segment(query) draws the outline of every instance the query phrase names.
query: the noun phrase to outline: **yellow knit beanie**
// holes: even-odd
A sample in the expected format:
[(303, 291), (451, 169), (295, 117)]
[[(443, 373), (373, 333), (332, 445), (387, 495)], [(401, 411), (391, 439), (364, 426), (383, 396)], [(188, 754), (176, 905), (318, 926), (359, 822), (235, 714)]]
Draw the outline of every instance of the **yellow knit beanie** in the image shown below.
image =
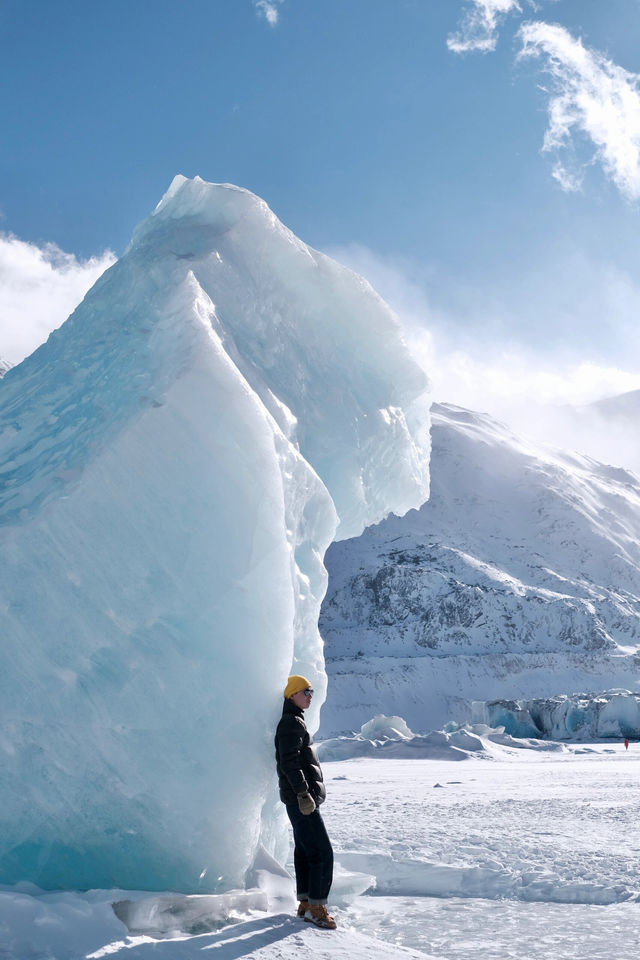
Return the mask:
[(309, 680), (303, 676), (299, 675), (291, 675), (288, 679), (284, 692), (284, 698), (287, 699), (293, 695), (306, 689), (311, 688), (311, 684)]

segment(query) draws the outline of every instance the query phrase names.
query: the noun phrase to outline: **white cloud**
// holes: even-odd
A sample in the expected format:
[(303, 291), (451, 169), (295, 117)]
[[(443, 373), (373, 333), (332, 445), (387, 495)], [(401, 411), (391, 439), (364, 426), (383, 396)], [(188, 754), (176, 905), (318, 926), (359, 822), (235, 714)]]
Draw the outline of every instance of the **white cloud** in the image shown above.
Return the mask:
[(510, 12), (523, 12), (518, 0), (471, 0), (471, 6), (464, 12), (458, 32), (447, 37), (447, 45), (450, 50), (456, 53), (462, 53), (472, 51), (489, 52), (495, 49), (498, 37), (497, 30), (500, 23)]
[(475, 353), (470, 345), (460, 350), (449, 350), (445, 343), (438, 344), (438, 338), (431, 336), (428, 341), (432, 368), (431, 375), (437, 400), (453, 402), (474, 409), (485, 409), (509, 420), (518, 406), (525, 408), (533, 403), (553, 405), (567, 404), (580, 406), (602, 398), (616, 395), (640, 388), (640, 370), (625, 370), (618, 366), (578, 360), (563, 363), (561, 358), (539, 356), (523, 348), (495, 345), (495, 353), (490, 356), (478, 349)]
[(277, 24), (279, 16), (278, 5), (284, 2), (284, 0), (254, 0), (254, 6), (258, 14), (264, 18), (271, 26), (275, 26)]
[(110, 251), (83, 261), (51, 244), (40, 246), (25, 242), (10, 234), (0, 234), (0, 356), (13, 363), (19, 362), (46, 340), (50, 332), (64, 322), (105, 269), (115, 262), (115, 257)]
[(569, 170), (562, 161), (558, 160), (554, 163), (552, 171), (552, 176), (558, 183), (564, 192), (579, 192), (582, 190), (584, 175), (583, 170), (578, 167)]
[(606, 174), (626, 198), (633, 200), (640, 198), (640, 75), (628, 72), (596, 51), (588, 48), (560, 25), (529, 21), (520, 28), (522, 47), (519, 57), (544, 57), (544, 71), (550, 75), (553, 85), (549, 102), (549, 125), (544, 138), (543, 150), (557, 155), (553, 175), (564, 190), (575, 190), (581, 187), (584, 167), (576, 159), (575, 135), (588, 138), (595, 147), (594, 159), (600, 162)]

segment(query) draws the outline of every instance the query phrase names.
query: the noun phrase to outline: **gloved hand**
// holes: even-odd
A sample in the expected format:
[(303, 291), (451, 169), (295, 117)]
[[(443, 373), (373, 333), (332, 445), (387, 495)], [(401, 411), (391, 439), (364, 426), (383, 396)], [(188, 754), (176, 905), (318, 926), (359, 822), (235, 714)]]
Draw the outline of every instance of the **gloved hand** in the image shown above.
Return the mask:
[(304, 815), (310, 815), (316, 808), (316, 803), (308, 791), (297, 795), (297, 799), (300, 812)]

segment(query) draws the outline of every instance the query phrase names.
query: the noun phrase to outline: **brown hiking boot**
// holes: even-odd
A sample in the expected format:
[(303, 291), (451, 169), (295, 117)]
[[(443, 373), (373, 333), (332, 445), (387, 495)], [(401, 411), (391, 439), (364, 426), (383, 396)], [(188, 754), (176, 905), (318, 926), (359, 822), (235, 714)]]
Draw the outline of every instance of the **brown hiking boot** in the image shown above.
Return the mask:
[(329, 915), (326, 905), (322, 904), (310, 904), (304, 916), (305, 922), (309, 922), (323, 929), (336, 929), (337, 925), (334, 918)]
[(298, 905), (297, 912), (297, 918), (303, 918), (306, 912), (310, 906), (308, 900), (301, 900)]

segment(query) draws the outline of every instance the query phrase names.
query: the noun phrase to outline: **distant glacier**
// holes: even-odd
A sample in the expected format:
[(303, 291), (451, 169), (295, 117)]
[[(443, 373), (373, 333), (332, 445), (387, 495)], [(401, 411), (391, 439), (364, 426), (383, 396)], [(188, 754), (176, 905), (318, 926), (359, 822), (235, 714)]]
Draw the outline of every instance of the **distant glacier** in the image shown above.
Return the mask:
[(473, 718), (475, 722), (483, 722), (492, 727), (503, 726), (505, 732), (514, 737), (530, 737), (557, 740), (578, 740), (640, 738), (640, 695), (621, 689), (595, 694), (586, 693), (518, 701), (500, 700), (473, 703)]

